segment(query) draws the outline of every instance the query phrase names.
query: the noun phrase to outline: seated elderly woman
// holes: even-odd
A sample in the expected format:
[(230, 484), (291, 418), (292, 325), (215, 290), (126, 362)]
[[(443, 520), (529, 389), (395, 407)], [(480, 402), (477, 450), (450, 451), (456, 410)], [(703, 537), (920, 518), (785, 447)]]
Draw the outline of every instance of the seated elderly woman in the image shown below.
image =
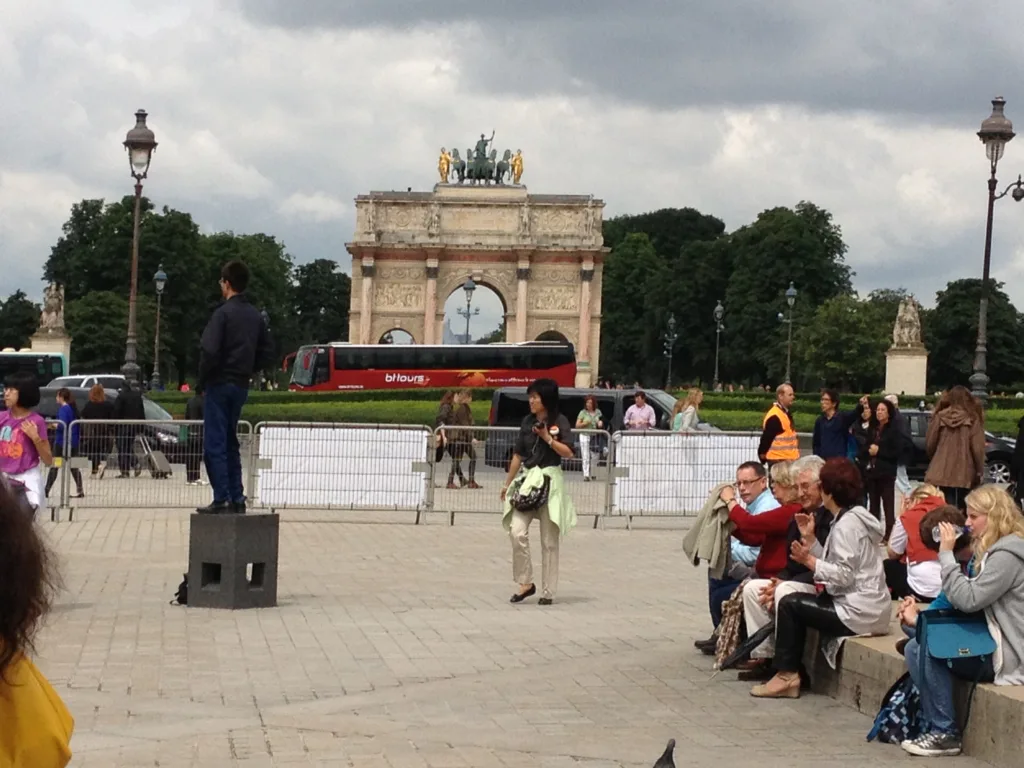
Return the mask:
[[(972, 491), (966, 496), (967, 519), (973, 552), (965, 577), (954, 554), (961, 534), (952, 523), (940, 522), (939, 560), (943, 590), (929, 610), (942, 604), (965, 613), (984, 612), (989, 631), (996, 644), (996, 654), (984, 660), (977, 658), (956, 659), (949, 663), (927, 656), (915, 639), (910, 640), (905, 650), (907, 668), (920, 693), (924, 733), (919, 737), (902, 743), (903, 750), (917, 756), (952, 756), (961, 752), (961, 737), (956, 723), (953, 692), (954, 678), (1008, 685), (1024, 685), (1024, 521), (1012, 497), (1001, 488), (988, 483)], [(905, 603), (900, 610), (900, 621), (907, 627), (916, 627), (918, 608)]]
[(819, 475), (823, 505), (835, 520), (823, 546), (815, 536), (815, 516), (803, 512), (795, 515), (802, 539), (791, 544), (792, 558), (812, 571), (816, 593), (792, 593), (779, 601), (777, 609), (774, 666), (776, 673), (767, 683), (754, 687), (750, 695), (761, 698), (799, 698), (801, 688), (800, 670), (807, 630), (813, 628), (826, 635), (840, 637), (867, 634), (886, 634), (891, 614), (891, 599), (885, 584), (881, 544), (884, 531), (882, 523), (863, 507), (863, 482), (856, 466), (849, 459), (835, 458), (826, 462)]

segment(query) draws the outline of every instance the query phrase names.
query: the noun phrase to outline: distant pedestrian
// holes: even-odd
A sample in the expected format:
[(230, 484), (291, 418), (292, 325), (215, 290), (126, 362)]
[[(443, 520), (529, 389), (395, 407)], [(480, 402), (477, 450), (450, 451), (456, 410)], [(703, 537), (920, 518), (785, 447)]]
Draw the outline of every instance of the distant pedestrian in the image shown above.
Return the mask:
[(699, 424), (699, 408), (703, 400), (703, 392), (698, 388), (692, 388), (687, 391), (686, 397), (678, 400), (673, 410), (672, 432), (688, 432), (695, 431)]
[[(201, 468), (203, 457), (203, 426), (199, 424), (191, 424), (185, 428), (185, 451), (186, 481), (188, 485), (197, 486), (206, 484), (201, 478)], [(202, 391), (197, 390), (187, 402), (185, 410), (185, 420), (192, 422), (204, 422), (204, 399)]]
[(830, 458), (847, 458), (850, 429), (858, 417), (860, 409), (868, 400), (866, 396), (860, 399), (859, 407), (844, 413), (839, 412), (840, 399), (836, 390), (826, 389), (821, 392), (820, 403), (822, 412), (815, 421), (812, 439), (812, 453), (826, 460)]
[(776, 391), (776, 402), (769, 408), (764, 417), (762, 427), (762, 434), (758, 449), (758, 458), (769, 466), (780, 461), (794, 461), (800, 458), (797, 434), (794, 427), (790, 410), (795, 399), (795, 393), (791, 384), (781, 384)]
[[(578, 414), (575, 427), (581, 430), (602, 430), (606, 428), (602, 411), (598, 408), (596, 398), (592, 395), (587, 395), (584, 400), (584, 407)], [(602, 435), (580, 434), (580, 453), (584, 480), (589, 481), (595, 478), (596, 474), (593, 469), (593, 459), (592, 452), (597, 455), (603, 447), (600, 439)]]
[[(126, 381), (122, 383), (114, 405), (114, 418), (119, 421), (140, 422), (145, 420), (144, 400), (141, 393), (137, 387)], [(128, 478), (135, 463), (134, 448), (135, 441), (140, 431), (141, 425), (137, 423), (115, 424), (116, 441), (120, 478)]]
[[(481, 487), (475, 480), (477, 458), (473, 442), (473, 419), (471, 411), (472, 394), (470, 390), (464, 389), (455, 393), (451, 414), (448, 424), (454, 428), (448, 431), (448, 443), (452, 461), (447, 484), (448, 489), (466, 488), (471, 489), (480, 489)], [(461, 459), (468, 455), (468, 479), (462, 474)], [(454, 484), (456, 473), (459, 479), (459, 485)]]
[[(24, 496), (29, 506), (35, 511), (45, 503), (41, 466), (53, 464), (53, 456), (47, 437), (47, 426), (44, 418), (34, 411), (40, 401), (39, 387), (35, 376), (25, 373), (16, 373), (7, 377), (4, 384), (4, 403), (6, 410), (0, 412), (0, 474), (6, 477), (13, 491)], [(0, 659), (3, 653), (3, 645), (0, 641)]]
[(894, 490), (898, 463), (901, 453), (902, 437), (894, 420), (895, 408), (889, 401), (881, 400), (875, 408), (875, 417), (865, 455), (860, 458), (866, 466), (867, 490), (870, 512), (881, 521), (883, 508), (885, 521), (883, 542), (887, 544), (895, 521), (895, 497)]
[[(63, 462), (79, 455), (81, 436), (81, 429), (79, 425), (74, 423), (80, 418), (78, 409), (71, 391), (67, 388), (60, 388), (55, 396), (59, 406), (57, 417), (58, 422), (54, 442), (54, 450), (57, 456)], [(58, 469), (56, 460), (49, 468), (44, 493), (47, 497), (58, 476)], [(76, 498), (84, 497), (83, 481), (81, 471), (76, 468), (71, 468), (71, 473), (76, 485)]]
[(91, 460), (92, 475), (102, 479), (105, 470), (106, 460), (112, 452), (113, 444), (113, 429), (110, 421), (114, 419), (114, 403), (108, 401), (104, 387), (97, 382), (89, 391), (88, 401), (81, 410), (81, 419), (89, 421), (109, 422), (95, 424), (83, 425), (82, 444), (83, 453)]
[(625, 427), (629, 430), (644, 430), (656, 428), (656, 415), (654, 409), (648, 404), (646, 394), (641, 391), (636, 391), (634, 398), (634, 404), (627, 409), (624, 416)]
[(985, 468), (985, 440), (983, 411), (974, 396), (964, 386), (955, 386), (940, 399), (930, 420), (926, 436), (927, 452), (930, 460), (925, 481), (939, 487), (943, 492), (948, 503), (961, 509), (965, 509), (964, 499), (969, 491), (981, 483)]
[(224, 302), (215, 310), (202, 335), (199, 377), (196, 387), (204, 392), (204, 455), (208, 477), (213, 489), (213, 502), (196, 510), (201, 513), (244, 513), (246, 509), (237, 428), (242, 409), (247, 399), (249, 383), (255, 373), (268, 364), (271, 350), (269, 334), (262, 314), (251, 303), (246, 293), (250, 278), (249, 268), (242, 261), (231, 261), (223, 266), (219, 282)]

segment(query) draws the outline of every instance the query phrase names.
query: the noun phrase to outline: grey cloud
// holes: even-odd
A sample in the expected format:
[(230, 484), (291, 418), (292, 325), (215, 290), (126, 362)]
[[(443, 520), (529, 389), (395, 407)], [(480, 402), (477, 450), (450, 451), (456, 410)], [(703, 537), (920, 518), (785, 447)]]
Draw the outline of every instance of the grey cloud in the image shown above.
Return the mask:
[(997, 0), (981, 12), (971, 4), (880, 0), (817, 4), (793, 0), (765, 3), (760, 0), (577, 0), (570, 2), (535, 0), (502, 3), (461, 0), (306, 0), (243, 0), (238, 10), (254, 23), (297, 29), (448, 29), (467, 84), (477, 90), (502, 91), (527, 96), (548, 93), (590, 94), (659, 108), (776, 103), (803, 104), (815, 111), (855, 112), (859, 110), (906, 115), (923, 114), (973, 126), (987, 115), (987, 100), (999, 92), (1009, 99), (1020, 94), (1017, 30), (1024, 28), (1024, 5), (1006, 0)]

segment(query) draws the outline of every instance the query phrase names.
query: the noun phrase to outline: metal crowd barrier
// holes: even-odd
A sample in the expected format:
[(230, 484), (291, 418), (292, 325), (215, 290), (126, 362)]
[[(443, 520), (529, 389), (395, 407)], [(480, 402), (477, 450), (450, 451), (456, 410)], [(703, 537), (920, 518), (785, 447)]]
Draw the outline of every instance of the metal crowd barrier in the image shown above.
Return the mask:
[[(434, 501), (432, 510), (447, 513), (450, 525), (454, 523), (456, 513), (486, 513), (502, 515), (504, 508), (500, 495), (520, 431), (518, 427), (472, 427), (442, 426), (434, 430), (432, 463)], [(609, 499), (610, 434), (602, 430), (572, 430), (574, 457), (562, 461), (566, 490), (570, 494), (579, 516), (595, 516), (595, 525), (606, 515)]]
[[(212, 499), (203, 461), (203, 423), (195, 421), (154, 421), (79, 420), (71, 423), (67, 429), (69, 436), (77, 430), (80, 436), (77, 449), (72, 447), (72, 440), (65, 437), (59, 470), (60, 484), (51, 489), (47, 500), (54, 520), (60, 520), (61, 510), (67, 509), (69, 521), (76, 510), (95, 508), (192, 508), (208, 504)], [(243, 480), (251, 475), (251, 447), (253, 428), (249, 422), (239, 422), (237, 434), (240, 446)]]
[(257, 425), (253, 467), (252, 497), (257, 505), (275, 510), (283, 508), (415, 511), (417, 524), (422, 513), (430, 509), (432, 492), (430, 455), (431, 451), (431, 429), (421, 425), (353, 424), (310, 422), (265, 422)]
[(613, 469), (610, 515), (627, 517), (627, 527), (634, 516), (693, 516), (698, 513), (715, 484), (734, 481), (736, 468), (745, 461), (756, 461), (760, 432), (691, 432), (634, 431), (616, 433), (612, 439)]

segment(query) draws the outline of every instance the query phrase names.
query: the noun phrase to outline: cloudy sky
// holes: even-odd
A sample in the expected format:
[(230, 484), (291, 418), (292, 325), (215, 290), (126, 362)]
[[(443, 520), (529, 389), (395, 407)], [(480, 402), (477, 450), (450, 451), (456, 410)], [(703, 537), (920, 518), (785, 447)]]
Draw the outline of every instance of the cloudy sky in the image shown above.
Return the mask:
[[(136, 107), (148, 109), (159, 144), (146, 191), (157, 202), (190, 211), (205, 230), (266, 231), (282, 238), (298, 262), (327, 256), (350, 268), (344, 245), (354, 227), (353, 197), (371, 189), (431, 188), (439, 145), (466, 147), (475, 135), (496, 130), (496, 145), (523, 148), (527, 166), (524, 181), (533, 192), (594, 194), (607, 201), (607, 215), (687, 205), (723, 218), (732, 230), (767, 208), (808, 199), (832, 211), (845, 234), (857, 289), (906, 286), (929, 305), (947, 280), (981, 274), (987, 166), (976, 132), (995, 94), (1008, 99), (1007, 113), (1024, 130), (1024, 69), (1020, 45), (1024, 5), (1014, 0), (978, 4), (945, 0), (860, 0), (854, 3), (764, 0), (475, 0), (49, 0), (0, 0), (0, 296), (19, 288), (41, 297), (41, 267), (72, 203), (86, 196), (117, 197), (132, 190), (122, 143)], [(1007, 198), (997, 204), (993, 271), (1024, 310), (1024, 207)], [(1003, 186), (1024, 171), (1024, 137), (1010, 144), (999, 171)]]

